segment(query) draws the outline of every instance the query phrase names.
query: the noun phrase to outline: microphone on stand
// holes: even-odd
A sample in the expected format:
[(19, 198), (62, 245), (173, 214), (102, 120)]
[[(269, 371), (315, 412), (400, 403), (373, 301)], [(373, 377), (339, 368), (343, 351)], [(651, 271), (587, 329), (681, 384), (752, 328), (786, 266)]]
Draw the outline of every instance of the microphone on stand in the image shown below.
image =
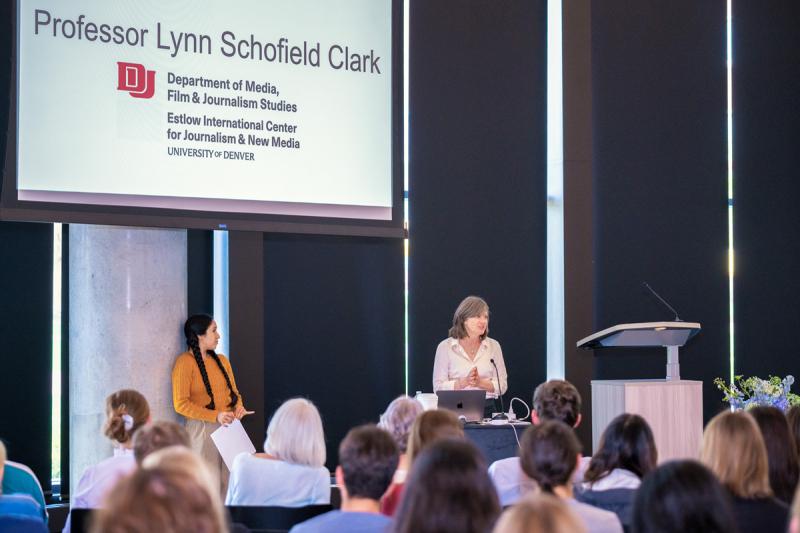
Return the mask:
[(496, 374), (498, 386), (498, 398), (500, 399), (501, 407), (501, 413), (493, 416), (491, 420), (509, 420), (505, 413), (504, 408), (501, 391), (501, 383), (498, 368), (493, 357), (490, 361), (494, 367)]
[(658, 294), (647, 282), (643, 282), (643, 286), (651, 293), (666, 307), (675, 315), (674, 322), (682, 322), (678, 315), (677, 311)]

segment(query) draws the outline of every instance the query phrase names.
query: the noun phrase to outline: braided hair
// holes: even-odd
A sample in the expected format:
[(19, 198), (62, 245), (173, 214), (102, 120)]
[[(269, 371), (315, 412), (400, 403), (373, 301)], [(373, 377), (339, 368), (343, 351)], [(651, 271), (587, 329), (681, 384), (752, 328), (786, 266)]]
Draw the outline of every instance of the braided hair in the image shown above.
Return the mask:
[[(208, 314), (197, 314), (189, 317), (184, 326), (184, 333), (186, 338), (186, 342), (194, 357), (200, 371), (206, 391), (211, 400), (205, 407), (211, 410), (215, 410), (216, 408), (212, 391), (207, 371), (200, 349), (198, 335), (205, 335), (214, 319)], [(224, 367), (219, 357), (214, 350), (207, 350), (207, 354), (213, 358), (223, 375), (230, 392), (230, 399), (229, 408), (235, 407), (240, 397), (235, 393), (231, 383), (230, 377)]]

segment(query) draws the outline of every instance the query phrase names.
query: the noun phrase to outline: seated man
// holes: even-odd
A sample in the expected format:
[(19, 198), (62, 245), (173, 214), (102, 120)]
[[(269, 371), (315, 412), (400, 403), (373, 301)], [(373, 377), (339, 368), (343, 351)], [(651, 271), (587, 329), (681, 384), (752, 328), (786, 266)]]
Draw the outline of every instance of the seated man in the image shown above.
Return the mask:
[[(570, 382), (563, 380), (550, 380), (537, 386), (533, 395), (533, 408), (531, 414), (531, 421), (535, 425), (548, 420), (560, 421), (573, 428), (578, 427), (581, 421), (581, 397), (578, 391)], [(489, 475), (495, 485), (501, 505), (505, 507), (513, 504), (527, 493), (536, 490), (536, 485), (521, 470), (519, 456), (495, 461), (489, 468)], [(583, 469), (588, 463), (588, 459), (581, 464)]]
[(390, 518), (380, 514), (380, 499), (390, 485), (399, 460), (399, 452), (397, 446), (389, 433), (372, 425), (363, 425), (350, 431), (339, 446), (339, 465), (336, 470), (336, 480), (341, 492), (341, 509), (328, 512), (296, 525), (292, 528), (291, 533), (314, 533), (347, 531), (354, 533), (386, 532), (391, 522)]
[[(19, 531), (44, 532), (48, 530), (44, 524), (43, 511), (41, 507), (34, 498), (26, 494), (5, 494), (0, 491), (0, 531)], [(0, 487), (4, 476), (6, 457), (6, 448), (0, 440)]]
[(623, 529), (619, 519), (615, 513), (597, 508), (577, 501), (573, 496), (573, 477), (581, 457), (581, 446), (572, 428), (559, 421), (546, 421), (526, 429), (522, 439), (520, 454), (522, 468), (526, 475), (533, 479), (543, 492), (550, 493), (562, 499), (576, 516), (581, 519), (588, 533), (622, 533)]

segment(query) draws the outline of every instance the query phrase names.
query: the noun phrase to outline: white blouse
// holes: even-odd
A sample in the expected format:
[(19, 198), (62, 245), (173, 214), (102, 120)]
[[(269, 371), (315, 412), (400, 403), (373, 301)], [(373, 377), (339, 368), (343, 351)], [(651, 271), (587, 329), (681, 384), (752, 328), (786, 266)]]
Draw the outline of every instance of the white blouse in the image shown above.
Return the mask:
[(225, 501), (225, 505), (300, 507), (309, 505), (330, 503), (330, 472), (324, 467), (315, 467), (288, 463), (282, 460), (262, 458), (247, 453), (243, 453), (235, 457), (230, 475), (227, 495)]
[[(474, 359), (470, 359), (466, 352), (456, 339), (449, 337), (438, 344), (436, 352), (433, 373), (433, 388), (434, 392), (441, 390), (455, 390), (456, 380), (467, 376), (472, 368), (476, 366), (480, 379), (490, 379), (494, 386), (494, 392), (486, 392), (486, 398), (498, 398), (498, 391), (503, 395), (507, 389), (507, 374), (500, 344), (495, 340), (487, 337), (481, 343)], [(492, 363), (492, 358), (497, 366), (497, 373)], [(478, 389), (478, 387), (467, 387), (467, 389)], [(499, 373), (499, 384), (497, 377)]]

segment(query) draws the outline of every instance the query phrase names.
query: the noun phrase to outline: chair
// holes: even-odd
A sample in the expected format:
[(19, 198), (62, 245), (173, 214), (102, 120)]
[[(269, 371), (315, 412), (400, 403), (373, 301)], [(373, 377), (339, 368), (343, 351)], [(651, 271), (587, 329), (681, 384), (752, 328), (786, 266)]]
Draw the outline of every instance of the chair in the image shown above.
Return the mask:
[(47, 528), (41, 518), (37, 518), (25, 516), (7, 515), (0, 517), (0, 530), (4, 533), (48, 533)]
[(294, 525), (324, 513), (331, 511), (333, 507), (328, 504), (322, 504), (295, 508), (267, 506), (226, 506), (231, 518), (231, 522), (246, 525), (253, 533), (284, 533), (289, 531)]

